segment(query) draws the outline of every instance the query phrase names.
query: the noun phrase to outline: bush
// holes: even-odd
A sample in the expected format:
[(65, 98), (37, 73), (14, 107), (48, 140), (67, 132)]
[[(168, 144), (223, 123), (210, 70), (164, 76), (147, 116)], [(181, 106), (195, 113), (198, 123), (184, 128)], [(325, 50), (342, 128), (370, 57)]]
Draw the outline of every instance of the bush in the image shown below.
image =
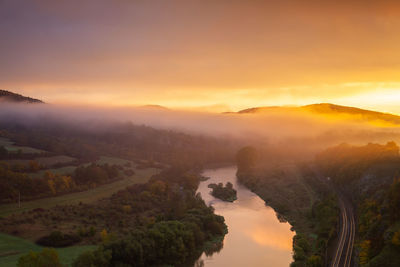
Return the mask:
[(17, 266), (20, 267), (59, 267), (63, 266), (61, 265), (57, 251), (54, 249), (50, 249), (46, 248), (41, 252), (32, 252), (32, 250), (29, 254), (25, 255), (24, 255), (19, 258)]
[(213, 183), (209, 184), (208, 187), (213, 189), (211, 193), (214, 197), (218, 198), (224, 201), (227, 201), (232, 202), (237, 199), (237, 192), (233, 187), (232, 183), (228, 182), (227, 182), (225, 186), (225, 188), (222, 183), (217, 184)]
[(94, 251), (89, 251), (82, 254), (73, 262), (72, 266), (75, 267), (106, 267), (110, 265), (111, 258), (113, 253), (109, 250), (105, 250), (102, 248), (100, 248)]
[(65, 247), (73, 245), (81, 241), (80, 237), (76, 235), (64, 234), (59, 231), (55, 231), (50, 234), (50, 235), (42, 237), (35, 242), (39, 245), (50, 247)]

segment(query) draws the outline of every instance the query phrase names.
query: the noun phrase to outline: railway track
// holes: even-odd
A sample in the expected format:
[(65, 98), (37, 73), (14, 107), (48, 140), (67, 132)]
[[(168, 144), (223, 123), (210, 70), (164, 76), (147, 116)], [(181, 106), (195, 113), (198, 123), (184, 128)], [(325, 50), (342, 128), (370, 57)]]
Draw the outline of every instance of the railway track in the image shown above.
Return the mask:
[(348, 267), (352, 266), (352, 258), (354, 242), (355, 234), (355, 223), (353, 211), (350, 205), (341, 200), (340, 203), (341, 214), (340, 221), (340, 229), (339, 240), (333, 260), (330, 266), (333, 267)]

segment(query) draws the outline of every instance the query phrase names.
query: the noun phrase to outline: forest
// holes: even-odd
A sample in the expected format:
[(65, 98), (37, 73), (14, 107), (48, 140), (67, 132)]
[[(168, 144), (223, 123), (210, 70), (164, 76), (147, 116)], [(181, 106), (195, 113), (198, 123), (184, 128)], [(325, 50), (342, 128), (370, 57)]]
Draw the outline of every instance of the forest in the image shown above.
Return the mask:
[(78, 191), (82, 191), (102, 184), (111, 182), (121, 178), (117, 166), (111, 166), (107, 164), (99, 165), (93, 163), (89, 165), (77, 167), (71, 176), (57, 174), (47, 171), (40, 177), (32, 177), (27, 174), (28, 173), (13, 171), (8, 163), (0, 163), (0, 203), (5, 203), (14, 202), (19, 200), (23, 201), (69, 193)]
[(248, 146), (239, 150), (236, 157), (238, 169), (237, 175), (240, 182), (248, 187), (265, 201), (267, 205), (273, 207), (281, 221), (288, 221), (296, 232), (296, 234), (293, 239), (293, 258), (292, 267), (304, 267), (311, 266), (315, 267), (324, 266), (330, 261), (328, 251), (332, 245), (333, 241), (337, 234), (337, 230), (339, 213), (339, 208), (336, 194), (331, 189), (330, 185), (325, 183), (319, 179), (310, 165), (300, 162), (293, 163), (287, 158), (275, 157), (275, 160), (280, 162), (280, 166), (274, 161), (269, 160), (274, 150), (262, 149), (258, 149)]
[(321, 168), (346, 194), (356, 208), (358, 221), (356, 247), (360, 266), (376, 267), (381, 266), (400, 266), (400, 217), (399, 213), (400, 201), (400, 182), (399, 178), (400, 168), (400, 161), (399, 148), (395, 142), (389, 142), (385, 145), (371, 143), (364, 146), (355, 146), (344, 144), (329, 148), (317, 155), (317, 161)]
[[(48, 118), (28, 122), (21, 118), (8, 119), (0, 118), (0, 200), (6, 215), (0, 217), (0, 232), (34, 242), (38, 246), (53, 248), (84, 247), (96, 246), (98, 248), (85, 252), (74, 261), (73, 266), (120, 266), (127, 263), (136, 266), (156, 266), (163, 264), (190, 266), (205, 250), (209, 255), (222, 248), (222, 240), (227, 231), (223, 217), (214, 214), (213, 208), (207, 206), (196, 192), (200, 179), (199, 172), (205, 165), (216, 162), (229, 162), (233, 160), (231, 152), (238, 146), (232, 140), (159, 129), (129, 123), (97, 124), (84, 124)], [(34, 251), (20, 257), (18, 266), (43, 266), (43, 261), (55, 267), (62, 264), (58, 250), (46, 249), (42, 251)], [(88, 201), (70, 201), (68, 196), (80, 192), (93, 192), (97, 187), (99, 196)], [(40, 200), (51, 202), (59, 196), (58, 204), (42, 208)], [(16, 205), (13, 212), (7, 212), (7, 205)], [(153, 176), (149, 178), (139, 176), (144, 174)], [(19, 211), (19, 206), (30, 207)], [(112, 189), (118, 184), (119, 191)]]
[[(92, 204), (85, 204), (58, 206), (49, 210), (39, 209), (1, 219), (0, 231), (24, 236), (24, 227), (35, 227), (37, 236), (36, 242), (41, 245), (51, 247), (61, 247), (82, 244), (95, 244), (99, 246), (96, 250), (84, 253), (76, 259), (74, 266), (117, 266), (125, 264), (132, 266), (156, 266), (160, 264), (183, 265), (195, 260), (205, 250), (212, 254), (213, 249), (222, 247), (213, 244), (222, 240), (227, 231), (223, 217), (214, 214), (212, 207), (207, 207), (199, 195), (194, 195), (201, 176), (181, 169), (169, 169), (155, 176), (146, 184), (132, 186), (118, 192), (109, 198), (104, 199)], [(27, 261), (26, 257), (19, 261)]]

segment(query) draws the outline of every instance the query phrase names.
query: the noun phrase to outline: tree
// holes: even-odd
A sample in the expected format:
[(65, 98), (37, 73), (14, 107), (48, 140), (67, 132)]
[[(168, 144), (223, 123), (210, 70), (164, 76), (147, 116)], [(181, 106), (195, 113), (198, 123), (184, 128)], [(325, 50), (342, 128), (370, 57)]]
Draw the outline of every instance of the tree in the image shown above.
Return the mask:
[(242, 172), (242, 171), (246, 172), (249, 171), (255, 167), (257, 156), (257, 152), (255, 148), (250, 146), (248, 146), (239, 150), (236, 156), (238, 171)]
[(110, 236), (106, 229), (103, 229), (100, 233), (101, 239), (103, 243), (107, 243), (109, 242), (111, 237)]
[(6, 158), (8, 154), (8, 150), (3, 146), (0, 146), (0, 158)]
[(396, 231), (393, 235), (392, 240), (391, 238), (391, 243), (394, 245), (399, 247), (400, 245), (400, 231)]
[(110, 262), (112, 257), (112, 251), (103, 249), (101, 246), (100, 248), (94, 251), (89, 251), (82, 254), (73, 262), (72, 266), (75, 267), (105, 267), (110, 266)]
[(28, 254), (24, 255), (19, 258), (17, 266), (20, 267), (60, 267), (62, 266), (60, 262), (58, 252), (54, 249), (45, 248), (40, 252), (34, 252), (32, 251)]
[(166, 191), (166, 186), (165, 182), (159, 180), (157, 181), (156, 181), (150, 185), (150, 191), (155, 195), (160, 195)]
[(226, 184), (226, 188), (231, 189), (233, 189), (233, 184), (231, 182), (227, 182)]
[(390, 187), (388, 195), (389, 201), (388, 200), (389, 210), (390, 216), (393, 222), (399, 220), (400, 218), (400, 212), (398, 207), (400, 206), (400, 179), (398, 178), (396, 179), (395, 179)]
[(31, 172), (35, 172), (39, 170), (40, 168), (39, 163), (37, 161), (33, 160), (29, 161), (29, 168)]
[(370, 255), (371, 241), (369, 240), (364, 240), (360, 245), (361, 251), (360, 249), (359, 257), (359, 261), (361, 265), (366, 264), (369, 262)]
[(312, 267), (320, 267), (324, 266), (323, 263), (321, 256), (317, 255), (312, 255), (312, 256), (308, 258), (307, 262), (307, 266)]

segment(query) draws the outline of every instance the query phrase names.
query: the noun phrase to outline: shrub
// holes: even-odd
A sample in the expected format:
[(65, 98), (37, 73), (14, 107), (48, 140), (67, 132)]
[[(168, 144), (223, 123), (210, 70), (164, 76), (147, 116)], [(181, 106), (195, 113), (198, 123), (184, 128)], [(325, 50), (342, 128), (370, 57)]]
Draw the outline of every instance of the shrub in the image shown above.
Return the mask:
[(112, 258), (112, 252), (109, 250), (105, 250), (102, 248), (100, 248), (94, 251), (89, 251), (82, 254), (73, 262), (72, 266), (75, 267), (89, 267), (93, 266), (98, 267), (105, 267), (110, 266), (111, 256)]
[(50, 249), (46, 248), (39, 252), (32, 252), (32, 250), (29, 254), (25, 255), (24, 255), (19, 258), (17, 266), (20, 267), (60, 267), (62, 266), (60, 262), (58, 254), (55, 249)]
[(50, 235), (42, 237), (35, 242), (39, 245), (50, 247), (65, 247), (70, 246), (77, 243), (81, 241), (80, 237), (76, 235), (64, 234), (62, 232), (58, 231), (53, 231)]

